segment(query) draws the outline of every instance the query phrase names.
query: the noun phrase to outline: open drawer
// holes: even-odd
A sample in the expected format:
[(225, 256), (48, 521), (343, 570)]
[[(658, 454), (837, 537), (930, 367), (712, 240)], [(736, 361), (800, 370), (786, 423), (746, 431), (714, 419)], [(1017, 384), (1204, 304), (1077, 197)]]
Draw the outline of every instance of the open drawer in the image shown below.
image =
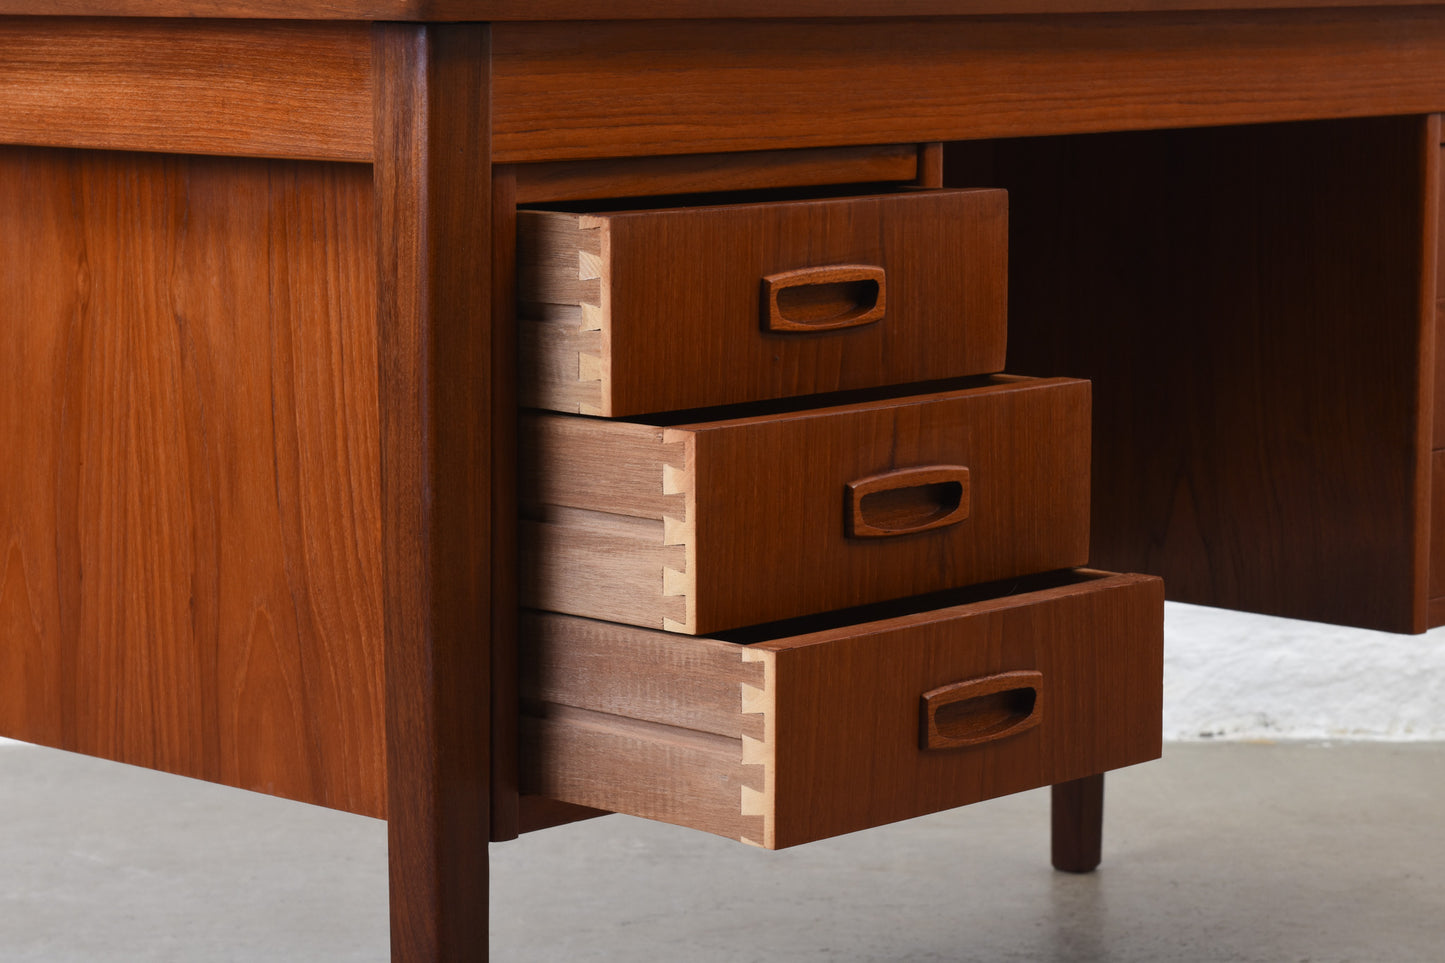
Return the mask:
[(1007, 328), (1007, 194), (998, 190), (911, 190), (889, 194), (621, 211), (519, 211), (518, 216), (518, 292), (523, 405), (613, 417), (995, 372), (1003, 369)]
[(1089, 545), (1089, 383), (1080, 381), (999, 376), (954, 383), (950, 390), (801, 409), (710, 420), (686, 413), (639, 421), (613, 421), (531, 412), (522, 419), (521, 598), (527, 607), (696, 635), (1085, 564)]
[(521, 631), (523, 659), (523, 791), (572, 803), (680, 824), (770, 848), (791, 846), (1153, 759), (1161, 752), (1163, 586), (1155, 577), (1077, 570), (773, 625), (717, 638), (694, 638), (550, 613), (525, 613)]

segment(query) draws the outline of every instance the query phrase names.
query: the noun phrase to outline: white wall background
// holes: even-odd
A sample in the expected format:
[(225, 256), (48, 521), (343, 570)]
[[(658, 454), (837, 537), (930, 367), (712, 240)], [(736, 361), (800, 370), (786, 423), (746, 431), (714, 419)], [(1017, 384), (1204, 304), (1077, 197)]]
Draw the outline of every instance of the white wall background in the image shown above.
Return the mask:
[(1445, 628), (1417, 636), (1394, 635), (1167, 602), (1163, 726), (1165, 740), (1255, 740), (1259, 739), (1420, 741), (1445, 739)]

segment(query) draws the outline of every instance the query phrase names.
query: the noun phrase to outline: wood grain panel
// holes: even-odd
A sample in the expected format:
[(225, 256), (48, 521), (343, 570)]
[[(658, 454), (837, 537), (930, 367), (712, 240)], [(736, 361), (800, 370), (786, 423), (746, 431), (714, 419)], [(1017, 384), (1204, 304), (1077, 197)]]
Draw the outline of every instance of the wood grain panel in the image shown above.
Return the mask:
[(580, 20), (635, 19), (870, 17), (987, 14), (1122, 12), (1159, 10), (1332, 8), (1336, 7), (1419, 6), (1435, 4), (1439, 0), (887, 0), (721, 0), (685, 5), (669, 0), (423, 0), (0, 0), (0, 14), (66, 15), (132, 17), (207, 17), (228, 18), (425, 21)]
[[(1084, 563), (1088, 554), (1089, 386), (1081, 381), (1022, 382), (922, 404), (906, 398), (850, 417), (827, 418), (807, 412), (792, 421), (697, 425), (696, 514), (696, 570), (698, 627), (744, 624)], [(840, 520), (843, 484), (898, 468), (935, 464), (965, 464), (971, 471), (970, 515), (950, 528), (863, 542), (846, 538)]]
[(1439, 0), (888, 0), (721, 0), (685, 5), (669, 0), (430, 0), (0, 0), (0, 14), (126, 17), (190, 17), (292, 19), (422, 21), (584, 20), (639, 19), (870, 17), (991, 14), (1274, 9), (1435, 5)]
[(669, 523), (589, 511), (547, 509), (541, 519), (521, 523), (521, 597), (528, 606), (581, 613), (596, 618), (635, 624), (683, 629), (690, 624), (688, 596), (696, 594), (686, 576), (689, 570), (687, 545), (680, 544)]
[(522, 634), (531, 643), (522, 662), (521, 690), (529, 700), (569, 706), (738, 739), (745, 734), (762, 739), (762, 719), (739, 712), (739, 685), (765, 686), (762, 663), (741, 661), (739, 645), (714, 639), (680, 640), (675, 636), (615, 623), (575, 618), (554, 613), (528, 611), (522, 617)]
[[(1037, 373), (1068, 372), (1095, 382), (1093, 564), (1162, 574), (1172, 599), (1406, 632), (1424, 629), (1430, 397), (1423, 344), (1434, 314), (1422, 277), (1434, 212), (1425, 209), (1430, 133), (1423, 117), (1010, 142), (997, 146), (990, 183), (1011, 189), (1011, 365)], [(961, 167), (949, 175), (961, 183), (980, 183), (980, 171)]]
[[(772, 844), (779, 848), (1040, 785), (1063, 782), (1159, 756), (1162, 695), (1162, 586), (1157, 579), (1119, 575), (1113, 584), (1085, 583), (962, 610), (958, 621), (945, 621), (933, 615), (898, 620), (884, 631), (864, 634), (844, 629), (759, 645), (777, 651), (776, 831)], [(976, 751), (917, 751), (919, 695), (938, 686), (1020, 668), (1040, 670), (1046, 678), (1040, 726)]]
[(644, 196), (789, 187), (913, 180), (918, 170), (918, 153), (914, 145), (867, 146), (863, 147), (634, 158), (609, 161), (558, 162), (518, 166), (518, 203), (610, 197)]
[(517, 608), (519, 559), (517, 490), (520, 479), (518, 448), (518, 357), (516, 323), (516, 180), (512, 169), (494, 165), (492, 174), (491, 239), (491, 366), (492, 460), (491, 495), (492, 569), (493, 584), (491, 666), (490, 839), (509, 840), (518, 836), (520, 823), (518, 776)]
[(415, 27), (390, 24), (375, 27), (377, 260), (380, 375), (382, 525), (392, 958), (399, 961), (485, 960), (487, 951), (487, 895), (492, 647), (494, 606), (513, 606), (504, 572), (494, 586), (494, 554), (505, 558), (508, 533), (495, 530), (492, 478), (509, 463), (495, 457), (510, 435), (494, 430), (494, 406), (506, 410), (509, 382), (493, 385), (492, 274), (492, 191), (487, 118), (488, 32), (484, 26)]
[(371, 158), (370, 37), (364, 25), (326, 24), (247, 24), (192, 21), (134, 21), (23, 19), (0, 21), (0, 143), (194, 153), (365, 161)]
[[(1428, 594), (1432, 601), (1445, 598), (1445, 451), (1437, 450), (1432, 453), (1432, 487), (1430, 526), (1430, 572)], [(1433, 607), (1429, 627), (1436, 627)]]
[(664, 475), (667, 471), (682, 472), (686, 467), (686, 445), (678, 441), (664, 441), (665, 429), (647, 424), (529, 415), (525, 419), (528, 442), (521, 459), (521, 480), (529, 504), (548, 504), (660, 520), (668, 516), (681, 517), (687, 513), (682, 492), (664, 492)]
[[(1442, 188), (1437, 177), (1435, 210), (1437, 214), (1435, 223), (1436, 253), (1434, 272), (1436, 299), (1434, 334), (1434, 392), (1432, 449), (1445, 449), (1445, 192)], [(1445, 177), (1445, 165), (1438, 156), (1436, 162), (1440, 167), (1441, 177)], [(1438, 154), (1445, 157), (1445, 149)], [(1435, 115), (1438, 123), (1439, 115)]]
[(380, 590), (380, 535), (370, 179), (361, 167), (9, 148), (0, 151), (0, 437), (9, 457), (0, 476), (0, 663), (0, 731), (26, 740), (376, 816), (385, 815)]
[(745, 791), (761, 792), (764, 784), (764, 766), (743, 763), (744, 751), (741, 740), (550, 704), (522, 719), (522, 750), (525, 760), (548, 760), (546, 765), (529, 765), (525, 773), (527, 791), (540, 795), (701, 829), (735, 839), (762, 843), (765, 821), (763, 814), (743, 812), (739, 801)]
[(1445, 11), (1388, 7), (1366, 11), (1313, 12), (1309, 17), (1267, 13), (808, 23), (719, 22), (568, 25), (499, 24), (494, 64), (496, 158), (505, 162), (1030, 135), (1425, 112), (1441, 109), (1445, 94)]

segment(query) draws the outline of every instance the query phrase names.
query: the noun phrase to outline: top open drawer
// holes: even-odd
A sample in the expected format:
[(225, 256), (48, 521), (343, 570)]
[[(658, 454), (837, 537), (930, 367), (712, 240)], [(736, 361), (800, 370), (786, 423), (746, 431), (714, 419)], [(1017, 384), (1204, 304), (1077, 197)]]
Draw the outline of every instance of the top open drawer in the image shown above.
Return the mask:
[(996, 372), (1004, 368), (1006, 325), (1007, 196), (999, 190), (936, 190), (869, 196), (603, 213), (520, 211), (518, 224), (521, 401), (532, 407), (613, 417)]

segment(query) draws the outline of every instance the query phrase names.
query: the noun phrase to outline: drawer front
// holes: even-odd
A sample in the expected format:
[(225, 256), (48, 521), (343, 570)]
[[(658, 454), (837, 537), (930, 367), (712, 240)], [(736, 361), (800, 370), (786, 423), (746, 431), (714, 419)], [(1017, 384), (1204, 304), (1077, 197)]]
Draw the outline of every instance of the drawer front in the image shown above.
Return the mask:
[(740, 645), (717, 639), (696, 639), (548, 613), (524, 616), (524, 790), (564, 801), (681, 824), (770, 848), (782, 848), (1154, 759), (1160, 754), (1163, 584), (1155, 577), (1080, 572), (1053, 576), (1051, 585), (1034, 591)]
[(1089, 384), (1071, 379), (992, 379), (984, 387), (814, 410), (665, 428), (554, 415), (524, 418), (523, 523), (523, 601), (527, 606), (693, 634), (710, 632), (1086, 563), (1089, 507)]
[(524, 405), (613, 417), (997, 372), (1005, 365), (1008, 201), (1002, 190), (967, 190), (602, 214), (522, 211), (518, 221), (519, 303)]

